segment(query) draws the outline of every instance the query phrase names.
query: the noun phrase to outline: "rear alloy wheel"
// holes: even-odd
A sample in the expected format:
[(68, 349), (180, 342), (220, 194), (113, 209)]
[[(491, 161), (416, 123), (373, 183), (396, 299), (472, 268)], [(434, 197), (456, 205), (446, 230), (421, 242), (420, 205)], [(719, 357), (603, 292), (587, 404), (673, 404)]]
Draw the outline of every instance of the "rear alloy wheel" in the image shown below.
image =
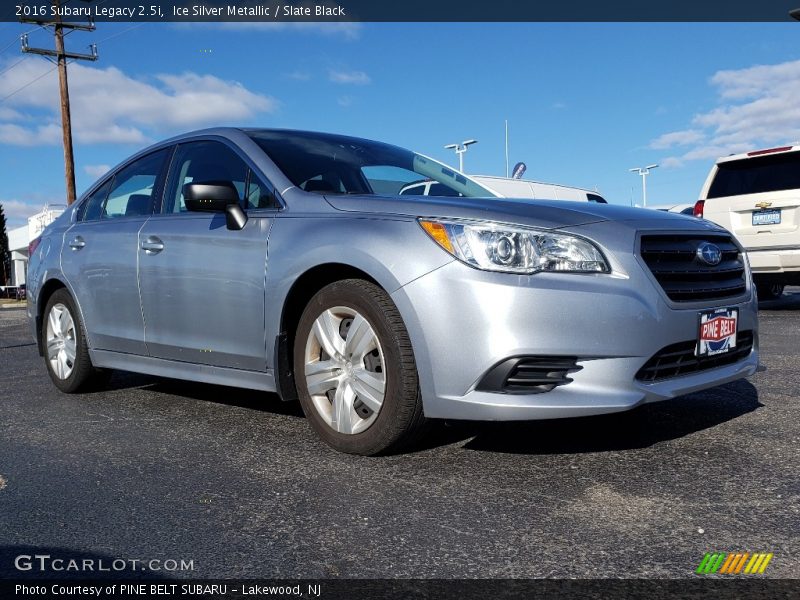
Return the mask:
[(59, 289), (51, 296), (45, 308), (42, 329), (42, 346), (48, 372), (53, 382), (62, 392), (71, 393), (79, 391), (107, 380), (110, 372), (97, 370), (92, 365), (81, 320), (72, 298), (66, 289)]
[(345, 280), (328, 285), (313, 297), (300, 319), (294, 345), (295, 376), (300, 400), (307, 417), (318, 434), (330, 445), (340, 451), (356, 454), (371, 455), (396, 450), (405, 445), (419, 432), (424, 422), (416, 368), (409, 338), (396, 307), (387, 294), (374, 284), (360, 280)]
[(766, 301), (775, 300), (781, 297), (785, 288), (784, 284), (778, 283), (766, 283), (764, 284), (758, 284), (756, 287), (757, 295), (759, 300)]

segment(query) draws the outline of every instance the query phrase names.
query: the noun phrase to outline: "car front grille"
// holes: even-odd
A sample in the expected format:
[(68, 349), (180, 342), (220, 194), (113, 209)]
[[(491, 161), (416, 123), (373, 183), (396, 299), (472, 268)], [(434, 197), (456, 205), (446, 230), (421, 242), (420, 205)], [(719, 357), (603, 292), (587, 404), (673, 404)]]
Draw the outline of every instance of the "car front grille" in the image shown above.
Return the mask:
[(564, 385), (573, 381), (567, 374), (583, 369), (577, 363), (577, 357), (528, 356), (512, 358), (506, 360), (492, 368), (483, 378), (477, 387), (478, 390), (516, 394), (531, 394), (548, 392), (558, 386)]
[(753, 349), (753, 334), (751, 330), (737, 332), (737, 344), (735, 348), (727, 353), (706, 357), (699, 357), (695, 355), (696, 340), (690, 340), (666, 346), (653, 356), (636, 374), (636, 379), (647, 383), (703, 371), (734, 363), (747, 357)]
[[(644, 235), (641, 239), (641, 256), (669, 298), (676, 302), (689, 302), (737, 297), (746, 291), (746, 280), (743, 258), (739, 249), (729, 235), (697, 233), (698, 234)], [(718, 265), (705, 264), (698, 256), (698, 249), (705, 241), (718, 246), (722, 255)]]

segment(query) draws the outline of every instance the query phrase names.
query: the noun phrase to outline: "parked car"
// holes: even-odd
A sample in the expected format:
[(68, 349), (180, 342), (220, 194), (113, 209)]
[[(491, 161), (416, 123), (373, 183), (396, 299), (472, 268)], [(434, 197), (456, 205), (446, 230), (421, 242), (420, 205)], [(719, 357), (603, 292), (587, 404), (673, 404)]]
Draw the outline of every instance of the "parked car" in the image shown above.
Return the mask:
[[(758, 361), (757, 311), (748, 266), (737, 240), (716, 224), (660, 212), (576, 202), (485, 199), (483, 187), (433, 159), (390, 145), (346, 136), (298, 131), (220, 128), (181, 135), (139, 152), (100, 179), (32, 244), (28, 276), (28, 316), (51, 380), (68, 394), (96, 384), (111, 368), (273, 392), (285, 400), (298, 398), (311, 425), (326, 442), (340, 451), (369, 455), (397, 451), (419, 434), (426, 419), (529, 420), (609, 413), (719, 385), (755, 373)], [(432, 179), (464, 197), (404, 196), (399, 190), (420, 178)]]
[(786, 285), (800, 285), (800, 146), (785, 146), (722, 157), (712, 167), (695, 206), (695, 215), (717, 223), (733, 232), (746, 251), (751, 266), (759, 297), (768, 300), (780, 297)]
[(676, 213), (692, 216), (694, 212), (694, 204), (688, 203), (677, 203), (675, 204), (669, 204), (649, 205), (644, 208)]
[[(492, 176), (472, 175), (460, 174), (484, 188), (486, 197), (583, 201), (607, 204), (606, 200), (598, 193), (586, 189), (519, 179)], [(400, 191), (400, 195), (435, 196), (451, 196), (460, 194), (432, 179), (423, 179), (404, 186)]]

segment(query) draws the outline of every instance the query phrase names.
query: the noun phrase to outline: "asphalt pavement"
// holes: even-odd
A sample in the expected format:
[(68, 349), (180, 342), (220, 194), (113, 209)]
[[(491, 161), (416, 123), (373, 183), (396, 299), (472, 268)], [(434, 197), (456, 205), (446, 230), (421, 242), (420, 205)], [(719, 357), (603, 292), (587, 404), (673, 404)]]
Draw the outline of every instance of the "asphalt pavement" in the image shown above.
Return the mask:
[(690, 578), (706, 552), (766, 552), (775, 554), (762, 578), (800, 578), (800, 288), (791, 288), (781, 301), (763, 304), (760, 313), (762, 370), (750, 379), (617, 415), (533, 423), (440, 425), (415, 452), (371, 459), (338, 454), (317, 440), (296, 404), (282, 402), (275, 395), (116, 372), (105, 391), (70, 396), (59, 393), (49, 380), (19, 308), (0, 311), (0, 577), (37, 576), (37, 568), (22, 572), (13, 563), (20, 554), (48, 553), (53, 557), (191, 563), (191, 569), (168, 572), (169, 577), (236, 578), (506, 578), (547, 577), (582, 578)]

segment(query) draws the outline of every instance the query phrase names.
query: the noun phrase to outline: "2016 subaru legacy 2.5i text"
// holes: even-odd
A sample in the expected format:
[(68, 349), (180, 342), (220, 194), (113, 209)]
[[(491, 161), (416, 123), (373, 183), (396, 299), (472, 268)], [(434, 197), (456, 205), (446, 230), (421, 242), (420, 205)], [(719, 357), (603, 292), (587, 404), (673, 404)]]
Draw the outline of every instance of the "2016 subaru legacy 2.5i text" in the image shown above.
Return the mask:
[[(722, 384), (755, 373), (758, 360), (757, 312), (749, 268), (741, 247), (726, 230), (710, 222), (677, 215), (589, 203), (497, 199), (470, 177), (427, 157), (394, 146), (346, 136), (298, 131), (224, 128), (189, 133), (152, 146), (111, 170), (30, 245), (28, 315), (51, 379), (60, 390), (74, 393), (115, 369), (276, 392), (285, 400), (299, 399), (311, 425), (328, 444), (341, 451), (367, 455), (397, 451), (415, 437), (427, 419), (530, 420), (610, 413)], [(449, 197), (398, 195), (399, 190), (422, 178), (447, 186)]]

